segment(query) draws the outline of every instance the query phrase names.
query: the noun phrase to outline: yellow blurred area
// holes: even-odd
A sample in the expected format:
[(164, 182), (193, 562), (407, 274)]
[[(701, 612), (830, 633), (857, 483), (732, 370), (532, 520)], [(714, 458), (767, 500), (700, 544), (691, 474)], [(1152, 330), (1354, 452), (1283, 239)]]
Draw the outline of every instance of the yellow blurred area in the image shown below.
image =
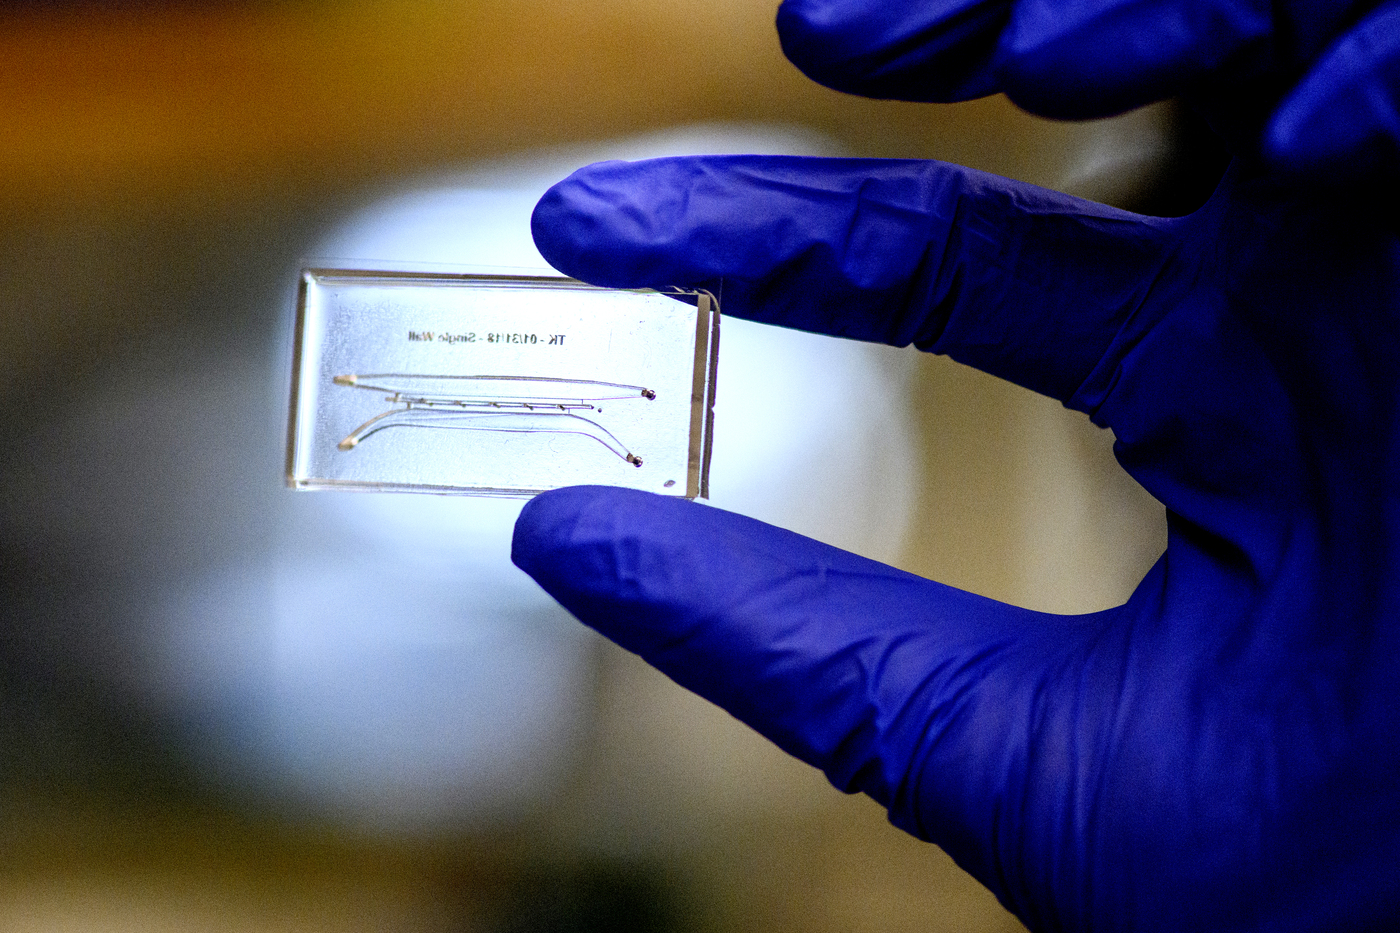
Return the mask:
[[(227, 305), (269, 304), (312, 235), (347, 208), (411, 178), (522, 152), (701, 122), (793, 125), (821, 132), (855, 155), (939, 158), (1050, 186), (1067, 185), (1101, 128), (1032, 119), (999, 97), (950, 107), (866, 101), (816, 87), (783, 60), (772, 25), (773, 0), (288, 0), (258, 4), (0, 9), (0, 363), (8, 371), (1, 397), (28, 431), (125, 347), (160, 348), (166, 335), (198, 325), (232, 346), (240, 324), (219, 322)], [(317, 824), (228, 811), (206, 800), (18, 782), (0, 798), (0, 931), (383, 931), (514, 930), (536, 891), (624, 892), (623, 906), (673, 897), (670, 929), (730, 931), (1011, 931), (1020, 925), (940, 851), (894, 831), (871, 801), (839, 795), (816, 773), (618, 650), (604, 652), (596, 682), (597, 721), (566, 787), (546, 810), (505, 829), (448, 839), (375, 838)], [(1122, 600), (1162, 548), (1161, 510), (1112, 461), (1109, 436), (1053, 403), (941, 359), (918, 361), (909, 403), (918, 428), (921, 492), (899, 565), (935, 579), (1036, 608), (1067, 612), (1104, 608)], [(544, 931), (586, 929), (561, 907), (535, 926)], [(105, 449), (93, 459), (120, 461), (125, 452)]]
[(336, 186), (514, 150), (715, 119), (790, 122), (823, 128), (859, 151), (939, 157), (1034, 180), (1052, 180), (1061, 169), (1075, 128), (1027, 118), (999, 99), (939, 109), (866, 101), (831, 93), (808, 82), (782, 58), (772, 27), (773, 4), (752, 0), (574, 3), (412, 0), (308, 2), (114, 11), (80, 8), (64, 13), (10, 11), (0, 15), (0, 167), (7, 180), (5, 199), (171, 195), (222, 185), (258, 185), (291, 177)]

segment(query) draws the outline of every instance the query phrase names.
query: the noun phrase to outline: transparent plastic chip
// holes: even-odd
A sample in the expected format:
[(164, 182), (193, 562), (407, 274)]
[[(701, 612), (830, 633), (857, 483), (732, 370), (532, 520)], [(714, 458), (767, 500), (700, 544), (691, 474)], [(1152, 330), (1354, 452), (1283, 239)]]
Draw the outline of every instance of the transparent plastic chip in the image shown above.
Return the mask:
[(287, 481), (292, 488), (403, 491), (524, 497), (571, 484), (605, 484), (685, 497), (707, 496), (719, 311), (713, 295), (699, 290), (608, 290), (565, 278), (306, 268), (302, 273), (298, 302), (288, 436)]

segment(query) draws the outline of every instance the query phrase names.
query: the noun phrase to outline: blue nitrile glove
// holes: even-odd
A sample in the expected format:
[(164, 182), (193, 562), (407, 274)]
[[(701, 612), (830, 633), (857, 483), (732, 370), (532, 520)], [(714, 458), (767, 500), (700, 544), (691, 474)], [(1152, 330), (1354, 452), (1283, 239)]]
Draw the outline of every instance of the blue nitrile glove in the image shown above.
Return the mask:
[(1276, 168), (1302, 172), (1319, 182), (1358, 174), (1390, 181), (1400, 172), (1400, 2), (1368, 0), (978, 0), (785, 0), (778, 11), (778, 28), (785, 52), (809, 77), (839, 90), (875, 97), (930, 101), (962, 100), (1002, 91), (1024, 108), (1048, 117), (1101, 117), (1172, 96), (1185, 95), (1239, 147), (1263, 153)]
[[(943, 847), (1034, 929), (1377, 930), (1400, 926), (1400, 290), (1400, 237), (1392, 208), (1365, 187), (1295, 189), (1284, 179), (1345, 164), (1355, 177), (1396, 162), (1397, 8), (1184, 6), (1177, 0), (1142, 3), (967, 5), (787, 2), (779, 16), (789, 54), (824, 81), (863, 93), (934, 99), (1005, 89), (1044, 112), (1098, 112), (1188, 89), (1223, 73), (1213, 113), (1244, 120), (1243, 141), (1268, 119), (1262, 147), (1273, 168), (1246, 160), (1194, 216), (1150, 220), (941, 163), (730, 157), (594, 165), (553, 189), (536, 209), (536, 242), (556, 267), (602, 285), (723, 285), (726, 313), (803, 329), (935, 350), (1059, 399), (1115, 430), (1120, 463), (1168, 507), (1169, 550), (1123, 607), (1083, 617), (1050, 616), (993, 603), (716, 509), (611, 488), (561, 489), (530, 502), (517, 525), (514, 559), (580, 618), (826, 772), (836, 786), (876, 797), (896, 824)], [(1307, 72), (1277, 107), (1259, 87)]]
[(1263, 142), (1264, 153), (1276, 167), (1319, 180), (1361, 178), (1395, 187), (1400, 173), (1400, 2), (1391, 2), (1372, 12), (1326, 53), (1272, 115)]
[(1296, 195), (1265, 177), (1230, 176), (1199, 213), (1174, 220), (1141, 217), (944, 163), (740, 156), (595, 164), (553, 188), (536, 208), (534, 234), (546, 257), (564, 271), (607, 286), (723, 285), (725, 313), (798, 328), (937, 351), (1061, 400), (1115, 431), (1119, 462), (1168, 508), (1169, 549), (1124, 607), (1082, 617), (1052, 616), (994, 603), (714, 508), (619, 489), (586, 487), (547, 492), (527, 505), (517, 525), (513, 559), (581, 619), (827, 773), (836, 786), (877, 798), (897, 825), (941, 846), (1035, 930), (1369, 930), (1400, 924), (1400, 243), (1393, 214), (1361, 203)]

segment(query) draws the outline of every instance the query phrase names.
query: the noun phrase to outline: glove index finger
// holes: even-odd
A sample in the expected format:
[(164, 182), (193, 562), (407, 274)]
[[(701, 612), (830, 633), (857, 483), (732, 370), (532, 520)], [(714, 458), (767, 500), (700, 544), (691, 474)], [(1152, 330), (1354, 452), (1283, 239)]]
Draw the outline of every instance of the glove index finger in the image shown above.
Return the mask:
[(758, 156), (720, 156), (601, 163), (582, 169), (550, 190), (536, 207), (532, 223), (536, 244), (556, 269), (597, 284), (618, 287), (688, 285), (719, 290), (726, 314), (808, 331), (939, 352), (1066, 402), (1103, 357), (1123, 322), (1141, 307), (1150, 288), (1162, 282), (1174, 239), (1172, 221), (1147, 218), (961, 167), (938, 162)]

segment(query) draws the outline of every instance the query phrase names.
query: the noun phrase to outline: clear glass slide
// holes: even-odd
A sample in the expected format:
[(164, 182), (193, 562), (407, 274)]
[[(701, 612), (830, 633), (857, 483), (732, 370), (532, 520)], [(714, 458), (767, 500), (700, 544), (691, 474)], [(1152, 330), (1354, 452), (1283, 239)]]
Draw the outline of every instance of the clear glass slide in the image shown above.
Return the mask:
[(299, 293), (287, 451), (287, 483), (297, 489), (344, 489), (522, 496), (575, 484), (608, 484), (691, 498), (707, 495), (720, 310), (713, 294), (692, 290), (613, 290), (562, 278), (312, 268), (303, 270)]

